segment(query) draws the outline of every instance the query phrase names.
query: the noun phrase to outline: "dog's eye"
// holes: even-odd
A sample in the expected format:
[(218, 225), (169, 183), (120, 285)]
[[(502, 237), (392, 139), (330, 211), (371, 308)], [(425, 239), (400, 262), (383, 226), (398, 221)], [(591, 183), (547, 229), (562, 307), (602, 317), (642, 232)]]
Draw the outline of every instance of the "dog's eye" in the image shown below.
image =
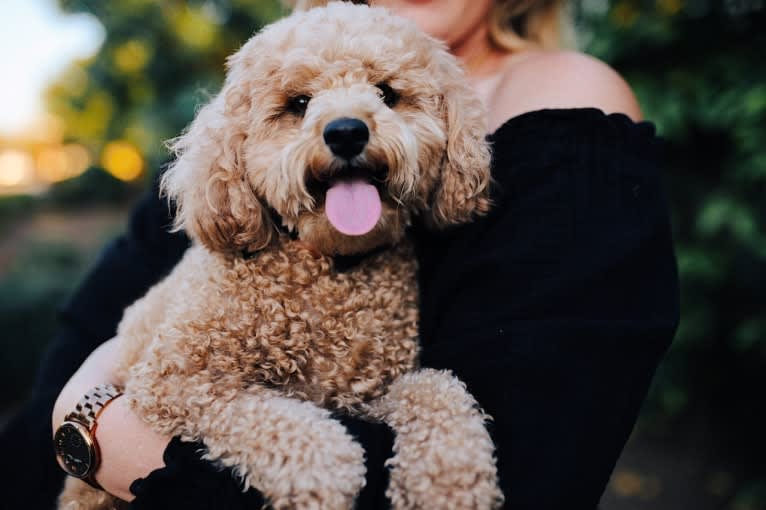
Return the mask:
[(381, 98), (388, 108), (393, 108), (398, 102), (400, 98), (399, 94), (386, 83), (380, 83), (376, 85), (380, 92)]
[(292, 113), (301, 116), (305, 114), (308, 104), (312, 98), (306, 95), (300, 95), (290, 98), (288, 101), (286, 110)]

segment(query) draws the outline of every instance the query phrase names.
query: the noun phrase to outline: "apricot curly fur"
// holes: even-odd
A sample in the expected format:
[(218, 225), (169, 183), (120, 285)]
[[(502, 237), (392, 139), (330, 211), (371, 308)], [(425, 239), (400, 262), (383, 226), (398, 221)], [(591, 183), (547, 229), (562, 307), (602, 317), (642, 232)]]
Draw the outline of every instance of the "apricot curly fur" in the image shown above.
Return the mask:
[[(364, 451), (330, 412), (342, 412), (388, 423), (397, 434), (388, 493), (394, 508), (498, 508), (501, 504), (492, 444), (477, 404), (462, 384), (450, 374), (418, 369), (416, 260), (405, 232), (415, 215), (438, 227), (468, 221), (488, 209), (489, 161), (484, 112), (444, 45), (384, 10), (340, 2), (294, 14), (262, 30), (229, 59), (227, 77), (220, 93), (200, 111), (186, 132), (170, 144), (178, 158), (162, 180), (162, 190), (177, 206), (176, 228), (185, 228), (195, 242), (170, 274), (125, 311), (118, 329), (120, 356), (119, 376), (133, 410), (157, 432), (205, 442), (206, 458), (232, 469), (247, 487), (256, 487), (275, 509), (349, 509), (365, 482)], [(370, 130), (369, 143), (352, 163), (356, 171), (385, 172), (385, 179), (376, 183), (382, 202), (382, 216), (369, 234), (345, 236), (332, 227), (324, 212), (324, 195), (310, 184), (335, 180), (350, 163), (339, 161), (322, 141), (323, 125), (345, 115), (363, 120)], [(60, 498), (60, 508), (109, 508), (117, 502), (72, 479)], [(390, 245), (346, 271), (337, 271), (334, 256), (367, 252)], [(304, 116), (291, 114), (285, 106), (295, 94), (312, 97)], [(401, 100), (392, 108), (385, 104), (376, 85), (384, 82), (396, 90)], [(274, 224), (274, 210), (283, 224)]]
[(65, 482), (63, 490), (58, 499), (58, 508), (61, 510), (90, 510), (94, 509), (105, 510), (129, 510), (129, 504), (112, 496), (104, 491), (97, 490), (84, 482), (76, 478), (68, 477)]
[(448, 371), (422, 369), (405, 375), (390, 385), (385, 396), (373, 402), (369, 409), (370, 413), (384, 419), (397, 433), (394, 446), (394, 456), (386, 462), (391, 469), (390, 484), (387, 493), (395, 509), (449, 508), (499, 508), (505, 498), (497, 485), (493, 444), (488, 441), (484, 422), (491, 418), (482, 412), (475, 400), (468, 392), (465, 385)]

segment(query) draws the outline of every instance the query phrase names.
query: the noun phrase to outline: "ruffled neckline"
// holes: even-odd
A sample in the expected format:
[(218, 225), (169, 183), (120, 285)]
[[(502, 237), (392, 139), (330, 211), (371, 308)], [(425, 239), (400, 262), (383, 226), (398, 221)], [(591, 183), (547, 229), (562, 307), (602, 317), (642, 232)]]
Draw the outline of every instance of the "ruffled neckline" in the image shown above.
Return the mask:
[(538, 129), (542, 126), (558, 125), (559, 126), (597, 123), (606, 121), (615, 123), (631, 129), (635, 129), (651, 137), (657, 137), (655, 123), (647, 120), (635, 121), (624, 113), (617, 112), (608, 114), (598, 107), (577, 107), (575, 108), (546, 108), (528, 111), (509, 118), (494, 131), (487, 136), (488, 140), (493, 141), (503, 138), (513, 133), (526, 130), (531, 127)]

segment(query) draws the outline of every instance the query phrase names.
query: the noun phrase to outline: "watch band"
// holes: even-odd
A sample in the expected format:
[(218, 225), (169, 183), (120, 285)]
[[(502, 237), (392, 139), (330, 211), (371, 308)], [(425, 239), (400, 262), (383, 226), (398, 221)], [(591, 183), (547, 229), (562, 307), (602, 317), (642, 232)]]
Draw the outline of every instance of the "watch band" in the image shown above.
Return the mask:
[(111, 384), (103, 384), (95, 387), (88, 391), (78, 402), (75, 407), (75, 411), (68, 415), (66, 419), (76, 419), (88, 428), (92, 433), (96, 424), (96, 420), (107, 404), (122, 394), (121, 390)]
[[(75, 410), (67, 415), (64, 422), (76, 422), (86, 429), (88, 438), (85, 442), (92, 445), (93, 463), (87, 474), (81, 477), (73, 474), (65, 469), (69, 474), (76, 476), (96, 489), (103, 490), (94, 477), (100, 463), (100, 451), (95, 436), (97, 420), (103, 410), (115, 399), (122, 395), (122, 390), (111, 384), (101, 384), (88, 391), (75, 406)], [(65, 463), (60, 462), (63, 469)]]

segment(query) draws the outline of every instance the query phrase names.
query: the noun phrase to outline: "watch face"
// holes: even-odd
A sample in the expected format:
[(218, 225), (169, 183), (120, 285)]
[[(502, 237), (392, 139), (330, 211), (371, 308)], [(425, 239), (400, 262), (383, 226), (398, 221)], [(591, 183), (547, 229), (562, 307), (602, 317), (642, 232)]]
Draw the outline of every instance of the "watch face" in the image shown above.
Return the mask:
[(87, 429), (78, 423), (70, 422), (64, 422), (55, 433), (54, 440), (54, 445), (59, 463), (66, 472), (71, 475), (80, 478), (86, 476), (89, 472), (95, 461), (94, 454), (94, 448), (90, 439), (87, 435)]

